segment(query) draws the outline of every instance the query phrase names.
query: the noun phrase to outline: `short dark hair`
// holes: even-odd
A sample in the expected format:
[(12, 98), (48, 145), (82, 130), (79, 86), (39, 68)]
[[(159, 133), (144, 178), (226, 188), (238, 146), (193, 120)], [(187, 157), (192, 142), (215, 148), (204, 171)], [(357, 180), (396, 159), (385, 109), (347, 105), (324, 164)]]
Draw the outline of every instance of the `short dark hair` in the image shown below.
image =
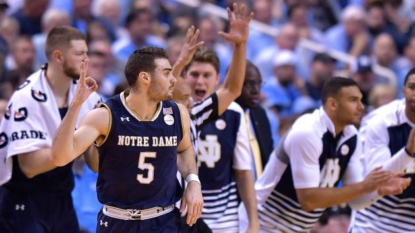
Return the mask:
[(163, 48), (153, 47), (143, 47), (133, 52), (130, 56), (126, 64), (125, 69), (125, 76), (130, 87), (132, 87), (136, 84), (137, 78), (140, 72), (146, 72), (153, 73), (156, 67), (155, 60), (161, 58), (168, 59), (166, 52)]
[(151, 12), (150, 12), (146, 9), (137, 9), (130, 11), (126, 18), (125, 25), (124, 25), (127, 29), (131, 24), (131, 23), (135, 21), (137, 19), (142, 15), (147, 15), (150, 19), (150, 21), (152, 17)]
[(262, 80), (262, 77), (260, 71), (257, 66), (253, 64), (250, 60), (246, 60), (246, 66), (245, 79), (246, 79), (248, 75), (250, 70), (254, 71), (254, 72), (258, 73), (259, 76)]
[(406, 75), (404, 81), (404, 86), (407, 84), (409, 77), (415, 74), (415, 67), (414, 67), (410, 69)]
[(333, 77), (326, 82), (322, 90), (322, 100), (323, 104), (331, 97), (335, 98), (338, 95), (342, 88), (353, 86), (359, 87), (358, 86), (358, 85), (354, 80), (350, 78), (338, 77)]
[(187, 71), (192, 64), (193, 62), (197, 62), (208, 63), (212, 65), (218, 74), (219, 72), (220, 62), (218, 57), (214, 51), (213, 50), (206, 47), (202, 47), (197, 49), (193, 57), (191, 62), (185, 67), (184, 71)]
[(75, 28), (70, 26), (60, 26), (52, 29), (48, 34), (45, 45), (45, 53), (47, 58), (49, 59), (54, 50), (58, 49), (60, 50), (65, 49), (69, 47), (72, 40), (82, 40), (86, 41), (86, 37), (82, 32)]
[(307, 9), (306, 5), (305, 5), (301, 3), (298, 3), (294, 4), (290, 6), (289, 7), (287, 13), (287, 17), (290, 19), (292, 16), (295, 10), (303, 8)]

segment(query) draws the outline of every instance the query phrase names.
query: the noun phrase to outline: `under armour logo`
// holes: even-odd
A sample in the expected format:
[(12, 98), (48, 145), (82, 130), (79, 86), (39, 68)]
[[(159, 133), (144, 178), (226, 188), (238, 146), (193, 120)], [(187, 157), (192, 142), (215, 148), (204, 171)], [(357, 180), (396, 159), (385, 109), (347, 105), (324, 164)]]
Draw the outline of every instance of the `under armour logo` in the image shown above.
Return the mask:
[(125, 121), (126, 119), (126, 121), (130, 121), (129, 118), (130, 117), (121, 117), (121, 121)]
[(22, 212), (25, 208), (25, 205), (24, 204), (20, 205), (17, 204), (15, 208), (17, 210), (22, 210)]
[(108, 223), (109, 222), (105, 221), (100, 220), (100, 224), (101, 226), (104, 225), (106, 227), (108, 227)]

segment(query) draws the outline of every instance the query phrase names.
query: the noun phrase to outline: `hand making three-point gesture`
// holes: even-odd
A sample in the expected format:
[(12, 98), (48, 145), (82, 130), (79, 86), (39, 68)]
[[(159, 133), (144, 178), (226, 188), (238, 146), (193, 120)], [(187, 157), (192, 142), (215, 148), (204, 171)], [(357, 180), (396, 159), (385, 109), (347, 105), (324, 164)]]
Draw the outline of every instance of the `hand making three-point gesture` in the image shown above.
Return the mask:
[(86, 77), (88, 68), (88, 60), (86, 59), (81, 63), (80, 70), (80, 77), (77, 85), (72, 103), (75, 104), (82, 105), (87, 99), (90, 95), (98, 89), (98, 85), (94, 79), (90, 77)]

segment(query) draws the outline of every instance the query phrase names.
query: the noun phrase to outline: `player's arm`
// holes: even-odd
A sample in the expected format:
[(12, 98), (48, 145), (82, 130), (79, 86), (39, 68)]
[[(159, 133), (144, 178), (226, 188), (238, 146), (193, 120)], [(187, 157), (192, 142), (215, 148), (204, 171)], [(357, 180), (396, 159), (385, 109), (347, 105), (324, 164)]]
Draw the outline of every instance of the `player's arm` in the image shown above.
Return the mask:
[(259, 232), (259, 221), (258, 216), (256, 195), (254, 185), (254, 181), (252, 173), (252, 157), (250, 153), (250, 146), (246, 121), (244, 119), (244, 114), (242, 109), (240, 107), (240, 119), (241, 119), (237, 134), (237, 138), (236, 143), (234, 150), (233, 161), (233, 168), (235, 172), (235, 179), (237, 186), (238, 191), (241, 198), (246, 211), (249, 222), (249, 224), (247, 232)]
[[(375, 191), (379, 185), (391, 178), (393, 174), (390, 172), (376, 170), (364, 181), (339, 188), (331, 187), (320, 187), (320, 171), (319, 158), (323, 147), (321, 139), (314, 133), (312, 129), (304, 129), (300, 130), (294, 130), (289, 133), (284, 144), (285, 151), (288, 153), (292, 170), (293, 180), (299, 203), (304, 211), (310, 211), (319, 208), (325, 208), (341, 204), (347, 202), (367, 193)], [(337, 179), (337, 177), (332, 178)]]
[(51, 149), (51, 154), (50, 158), (53, 164), (57, 166), (63, 166), (69, 163), (88, 149), (98, 137), (107, 135), (109, 128), (110, 113), (107, 109), (103, 108), (94, 109), (85, 115), (76, 131), (74, 131), (79, 113), (83, 104), (90, 95), (97, 90), (98, 86), (95, 80), (90, 77), (86, 77), (88, 62), (86, 59), (81, 65), (81, 73), (75, 92), (74, 96), (67, 113), (58, 128), (54, 136)]
[[(389, 147), (389, 139), (387, 129), (387, 127), (382, 120), (373, 123), (367, 126), (366, 134), (365, 136), (366, 140), (364, 146), (364, 151), (367, 153), (364, 157), (364, 165), (367, 166), (367, 170), (372, 169), (378, 166), (382, 165), (384, 170), (389, 170), (395, 172), (403, 172), (407, 165), (414, 162), (414, 158), (408, 155), (409, 154), (405, 151), (405, 147), (400, 150), (393, 155), (392, 156)], [(415, 153), (415, 129), (412, 129), (409, 135), (406, 147), (410, 152)]]
[(180, 110), (180, 114), (182, 119), (183, 137), (178, 146), (178, 157), (177, 161), (178, 165), (178, 169), (182, 176), (185, 177), (188, 184), (185, 191), (182, 199), (180, 211), (183, 212), (187, 204), (188, 213), (186, 221), (188, 225), (192, 226), (197, 220), (200, 216), (202, 212), (203, 206), (203, 199), (201, 191), (201, 185), (198, 179), (197, 174), (197, 167), (196, 167), (194, 151), (191, 140), (190, 135), (190, 116), (185, 106), (178, 104)]
[(46, 149), (41, 149), (26, 153), (24, 153), (17, 155), (18, 161), (20, 168), (27, 178), (32, 178), (40, 174), (47, 172), (56, 168), (56, 166), (51, 162), (49, 158), (50, 154), (50, 148), (44, 148)]
[[(91, 111), (85, 115), (80, 124), (78, 129), (74, 132), (76, 121), (80, 108), (77, 104), (71, 104), (67, 114), (58, 128), (53, 139), (51, 150), (51, 161), (57, 166), (64, 166), (86, 151), (93, 143), (96, 140), (102, 135), (106, 135), (108, 130), (109, 122), (109, 113), (107, 109), (103, 108), (98, 108)], [(85, 160), (89, 162), (97, 161), (98, 160), (89, 158)], [(97, 167), (97, 164), (87, 164), (92, 168)], [(86, 157), (91, 156), (91, 153), (86, 153)]]

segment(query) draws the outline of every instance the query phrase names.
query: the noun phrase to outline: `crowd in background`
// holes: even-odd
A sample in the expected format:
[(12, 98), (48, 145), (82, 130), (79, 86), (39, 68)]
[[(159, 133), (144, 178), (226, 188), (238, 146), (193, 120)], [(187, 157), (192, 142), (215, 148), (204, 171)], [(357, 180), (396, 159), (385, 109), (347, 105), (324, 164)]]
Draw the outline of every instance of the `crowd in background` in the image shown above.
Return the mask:
[[(322, 87), (325, 82), (339, 72), (357, 81), (364, 96), (363, 102), (368, 112), (401, 96), (404, 76), (415, 63), (415, 1), (401, 0), (243, 0), (255, 14), (254, 20), (278, 29), (279, 33), (275, 37), (252, 26), (247, 49), (247, 58), (259, 68), (263, 81), (260, 102), (267, 111), (275, 145), (298, 116), (319, 107)], [(217, 32), (227, 30), (224, 19), (173, 0), (10, 0), (0, 0), (0, 112), (2, 117), (11, 94), (22, 84), (29, 75), (46, 63), (45, 48), (46, 35), (52, 28), (62, 25), (72, 25), (86, 34), (89, 48), (89, 73), (99, 84), (98, 93), (105, 99), (127, 88), (124, 76), (124, 64), (131, 53), (144, 46), (162, 47), (167, 50), (171, 64), (175, 63), (181, 51), (187, 29), (194, 24), (200, 31), (199, 40), (203, 40), (206, 46), (214, 50), (220, 60), (220, 76), (223, 81), (232, 58), (232, 47)], [(74, 167), (77, 185), (73, 195), (80, 217), (80, 222), (86, 229), (94, 229), (98, 202), (94, 196), (86, 196), (81, 194), (95, 189), (95, 175), (79, 160)], [(323, 216), (317, 232), (342, 232), (347, 226), (348, 208), (336, 207)], [(348, 54), (357, 59), (352, 65), (334, 59), (325, 53), (316, 53), (299, 45), (300, 39), (308, 39), (330, 49)], [(392, 71), (397, 80), (391, 80), (374, 72), (374, 64)], [(224, 8), (234, 2), (227, 0), (206, 0), (199, 3), (208, 2)]]

